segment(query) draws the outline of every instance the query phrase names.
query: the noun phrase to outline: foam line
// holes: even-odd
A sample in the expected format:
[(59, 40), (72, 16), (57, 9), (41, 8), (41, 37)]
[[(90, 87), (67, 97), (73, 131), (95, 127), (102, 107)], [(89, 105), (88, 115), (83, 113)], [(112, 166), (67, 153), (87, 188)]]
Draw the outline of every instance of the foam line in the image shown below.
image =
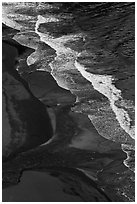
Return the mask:
[[(131, 126), (131, 120), (129, 116), (127, 111), (122, 108), (118, 107), (115, 103), (117, 101), (122, 99), (121, 92), (121, 91), (114, 86), (113, 81), (114, 80), (112, 76), (104, 75), (97, 75), (90, 73), (86, 71), (84, 66), (79, 63), (75, 60), (75, 66), (85, 79), (86, 79), (91, 82), (94, 88), (95, 89), (102, 94), (108, 98), (111, 107), (116, 116), (116, 118), (120, 125), (122, 129), (124, 129), (126, 133), (127, 133), (134, 139), (135, 134), (134, 130), (134, 126)], [(70, 36), (64, 36), (59, 38), (55, 38), (51, 37), (48, 33), (42, 33), (38, 31), (39, 25), (47, 22), (46, 18), (40, 15), (39, 14), (36, 24), (35, 28), (35, 32), (40, 36), (40, 39), (51, 47), (56, 50), (57, 58), (56, 56), (55, 61), (61, 54), (70, 55), (71, 55), (73, 59), (77, 56), (78, 58), (78, 53), (64, 46), (64, 43), (71, 39), (72, 38), (71, 34)], [(57, 82), (59, 86), (68, 89), (64, 84)], [(50, 63), (51, 68), (53, 69), (52, 67), (52, 63)], [(54, 75), (53, 73), (53, 77), (55, 78)], [(75, 37), (77, 36), (73, 36), (73, 38)]]
[(75, 65), (78, 70), (82, 75), (84, 78), (91, 82), (94, 88), (95, 89), (102, 94), (107, 97), (110, 102), (110, 105), (112, 109), (116, 116), (116, 118), (122, 128), (134, 139), (135, 134), (134, 130), (134, 126), (131, 126), (131, 120), (129, 116), (127, 110), (126, 112), (123, 108), (119, 108), (115, 103), (117, 101), (122, 99), (121, 95), (121, 91), (114, 86), (113, 82), (114, 78), (113, 80), (112, 76), (104, 75), (97, 75), (90, 73), (84, 69), (86, 68), (75, 60)]
[(130, 166), (130, 159), (131, 159), (130, 155), (130, 151), (134, 150), (135, 152), (135, 147), (134, 147), (131, 145), (121, 144), (121, 147), (123, 151), (127, 154), (127, 158), (125, 159), (123, 163), (124, 163), (125, 166), (129, 168), (129, 169), (135, 173), (135, 169), (134, 166)]

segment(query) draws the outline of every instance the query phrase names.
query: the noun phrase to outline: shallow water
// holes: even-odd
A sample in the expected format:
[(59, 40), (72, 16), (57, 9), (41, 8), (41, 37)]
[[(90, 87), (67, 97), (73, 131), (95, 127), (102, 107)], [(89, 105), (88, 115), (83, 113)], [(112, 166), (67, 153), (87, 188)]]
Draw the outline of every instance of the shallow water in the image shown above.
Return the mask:
[(4, 202), (80, 202), (82, 201), (80, 197), (67, 194), (63, 192), (64, 185), (59, 179), (52, 176), (45, 172), (37, 172), (31, 171), (27, 171), (25, 172), (24, 172), (21, 178), (21, 182), (18, 185), (3, 189), (2, 196), (3, 197), (2, 200)]

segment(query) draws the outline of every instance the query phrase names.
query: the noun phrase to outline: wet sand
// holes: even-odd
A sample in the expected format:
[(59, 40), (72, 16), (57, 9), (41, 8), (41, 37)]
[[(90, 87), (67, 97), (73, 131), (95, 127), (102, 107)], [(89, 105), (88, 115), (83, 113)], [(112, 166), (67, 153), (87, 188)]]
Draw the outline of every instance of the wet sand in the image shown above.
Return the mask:
[(24, 171), (22, 178), (21, 176), (21, 181), (18, 185), (3, 189), (2, 197), (3, 202), (80, 202), (82, 201), (80, 197), (71, 195), (69, 195), (63, 192), (63, 183), (57, 178), (51, 176), (47, 173), (43, 172), (26, 171), (25, 173)]

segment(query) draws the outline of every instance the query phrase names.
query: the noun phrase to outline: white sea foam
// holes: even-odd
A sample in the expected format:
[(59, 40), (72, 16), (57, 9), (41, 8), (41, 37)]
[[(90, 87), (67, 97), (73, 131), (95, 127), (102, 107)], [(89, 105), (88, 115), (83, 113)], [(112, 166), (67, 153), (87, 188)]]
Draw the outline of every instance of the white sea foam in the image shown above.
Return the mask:
[(125, 159), (123, 163), (125, 163), (123, 164), (131, 170), (131, 171), (135, 172), (135, 168), (129, 165), (128, 162), (129, 162), (131, 158), (130, 155), (130, 151), (135, 150), (135, 149), (136, 148), (131, 145), (121, 144), (121, 147), (123, 151), (127, 154), (127, 158)]
[(9, 19), (7, 12), (8, 12), (3, 6), (2, 11), (2, 23), (3, 23), (8, 26), (15, 29), (19, 29), (19, 31), (22, 27), (20, 24), (13, 20)]
[[(91, 82), (94, 88), (95, 89), (102, 94), (107, 97), (110, 102), (110, 105), (112, 109), (116, 116), (116, 118), (122, 128), (133, 138), (134, 138), (135, 134), (134, 130), (134, 126), (131, 126), (131, 120), (129, 116), (127, 111), (122, 108), (118, 107), (115, 103), (117, 101), (122, 99), (121, 92), (121, 91), (114, 86), (113, 81), (114, 80), (112, 76), (104, 75), (98, 75), (90, 73), (86, 71), (84, 66), (79, 63), (75, 60), (75, 66), (85, 79), (86, 79)], [(82, 35), (73, 35), (63, 36), (59, 38), (55, 38), (51, 37), (48, 33), (42, 33), (38, 31), (39, 26), (41, 23), (45, 23), (47, 22), (46, 18), (40, 15), (39, 14), (36, 24), (35, 28), (35, 32), (40, 36), (40, 39), (51, 47), (56, 50), (57, 58), (56, 56), (55, 60), (58, 60), (62, 53), (63, 54), (65, 55), (63, 56), (72, 55), (72, 58), (77, 56), (78, 58), (78, 53), (74, 51), (69, 48), (64, 46), (64, 43), (76, 37), (80, 37)], [(58, 85), (62, 87), (67, 89), (66, 85), (62, 82), (61, 81), (60, 85), (58, 80)], [(50, 65), (53, 71), (52, 63), (50, 63)], [(55, 79), (56, 79), (53, 73), (51, 73)]]
[(59, 54), (60, 53), (64, 53), (66, 50), (66, 53), (68, 49), (64, 47), (62, 43), (60, 38), (55, 38), (49, 35), (47, 31), (47, 34), (46, 32), (42, 33), (38, 31), (40, 24), (46, 23), (47, 21), (48, 20), (44, 17), (40, 15), (38, 15), (38, 19), (35, 26), (35, 31), (40, 37), (41, 41), (45, 42), (47, 44), (52, 48)]
[(116, 116), (116, 118), (118, 121), (122, 129), (123, 128), (130, 136), (130, 137), (134, 138), (135, 135), (134, 126), (131, 126), (131, 120), (129, 116), (127, 110), (126, 112), (123, 108), (119, 108), (115, 103), (117, 101), (123, 98), (121, 96), (121, 91), (116, 88), (113, 84), (113, 80), (112, 76), (104, 75), (97, 75), (90, 73), (84, 69), (86, 68), (75, 60), (75, 65), (76, 67), (82, 75), (85, 78), (92, 83), (93, 87), (98, 91), (108, 98), (109, 102), (110, 100), (110, 105)]
[(36, 58), (35, 53), (33, 53), (27, 57), (27, 65), (29, 66), (33, 64), (37, 61), (37, 56)]
[[(79, 38), (80, 37), (79, 33), (78, 35), (70, 35), (64, 36), (57, 38), (52, 37), (52, 36), (45, 32), (43, 33), (39, 32), (38, 29), (40, 24), (48, 22), (46, 21), (48, 20), (44, 17), (40, 15), (38, 15), (38, 19), (35, 26), (35, 32), (40, 36), (40, 40), (46, 43), (47, 44), (56, 51), (57, 56), (55, 57), (54, 61), (58, 62), (58, 63), (65, 58), (68, 59), (74, 56), (76, 57), (76, 52), (67, 47), (64, 46), (64, 43), (69, 41), (70, 40), (75, 38)], [(57, 80), (57, 76), (55, 76), (54, 69), (52, 61), (49, 65), (50, 65), (52, 72), (51, 70), (51, 74), (57, 82), (59, 86), (65, 89), (69, 90), (69, 89), (66, 84), (64, 80), (65, 79), (61, 79)], [(62, 55), (63, 53), (63, 57)], [(59, 64), (58, 66), (60, 66)]]

